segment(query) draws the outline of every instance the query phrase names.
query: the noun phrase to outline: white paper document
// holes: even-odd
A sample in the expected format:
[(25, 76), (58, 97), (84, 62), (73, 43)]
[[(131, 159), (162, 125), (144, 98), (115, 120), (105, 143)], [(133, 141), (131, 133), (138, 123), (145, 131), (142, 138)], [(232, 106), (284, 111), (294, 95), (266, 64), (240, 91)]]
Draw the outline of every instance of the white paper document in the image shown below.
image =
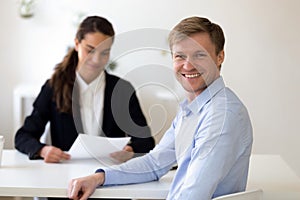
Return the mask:
[(111, 159), (109, 154), (117, 151), (121, 151), (124, 147), (129, 142), (130, 138), (131, 137), (114, 138), (102, 137), (98, 136), (94, 136), (83, 134), (79, 134), (77, 138), (68, 152), (71, 156), (71, 159), (86, 159), (90, 158), (101, 159)]

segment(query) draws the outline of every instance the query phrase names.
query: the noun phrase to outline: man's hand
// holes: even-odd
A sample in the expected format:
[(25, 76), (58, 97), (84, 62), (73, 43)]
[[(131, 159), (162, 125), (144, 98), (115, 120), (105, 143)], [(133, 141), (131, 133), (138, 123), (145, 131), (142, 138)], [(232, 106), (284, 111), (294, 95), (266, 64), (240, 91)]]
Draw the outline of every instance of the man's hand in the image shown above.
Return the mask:
[(105, 179), (105, 176), (103, 172), (99, 173), (96, 173), (89, 176), (84, 177), (71, 180), (70, 184), (69, 182), (68, 192), (68, 196), (70, 199), (79, 200), (85, 200), (93, 194), (97, 186), (99, 186), (103, 184)]
[(41, 149), (40, 154), (40, 155), (43, 159), (44, 157), (44, 162), (49, 163), (56, 163), (60, 162), (64, 160), (68, 160), (72, 157), (71, 156), (60, 149), (56, 147), (52, 146), (45, 146)]
[(124, 147), (122, 151), (115, 152), (110, 154), (111, 157), (121, 162), (124, 162), (130, 159), (134, 156), (134, 154), (133, 150), (131, 146), (128, 145)]

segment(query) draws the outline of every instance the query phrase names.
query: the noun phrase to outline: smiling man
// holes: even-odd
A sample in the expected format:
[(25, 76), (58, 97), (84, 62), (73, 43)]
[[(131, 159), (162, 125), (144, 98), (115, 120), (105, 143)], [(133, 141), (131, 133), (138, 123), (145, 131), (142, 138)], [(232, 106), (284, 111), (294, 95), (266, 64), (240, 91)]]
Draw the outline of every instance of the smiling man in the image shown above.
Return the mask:
[(127, 184), (157, 180), (169, 171), (173, 165), (177, 164), (178, 168), (172, 183), (167, 199), (172, 200), (206, 200), (223, 195), (243, 191), (246, 187), (250, 157), (253, 139), (251, 122), (246, 108), (239, 99), (229, 88), (225, 87), (224, 81), (220, 75), (221, 65), (224, 59), (224, 45), (225, 41), (223, 32), (219, 25), (212, 23), (208, 19), (199, 17), (191, 17), (181, 21), (170, 33), (169, 42), (172, 55), (174, 72), (177, 79), (185, 90), (187, 98), (180, 104), (180, 109), (172, 124), (159, 143), (151, 152), (142, 157), (133, 159), (121, 165), (98, 169), (95, 173), (89, 176), (72, 180), (69, 185), (68, 194), (71, 199), (87, 199), (97, 187), (104, 185)]

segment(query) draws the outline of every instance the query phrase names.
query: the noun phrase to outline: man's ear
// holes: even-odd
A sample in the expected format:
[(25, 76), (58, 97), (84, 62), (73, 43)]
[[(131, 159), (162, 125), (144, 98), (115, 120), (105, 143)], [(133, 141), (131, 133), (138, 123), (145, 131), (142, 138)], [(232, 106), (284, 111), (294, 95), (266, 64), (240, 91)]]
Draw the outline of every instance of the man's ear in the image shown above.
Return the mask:
[(222, 64), (224, 60), (225, 54), (223, 49), (222, 51), (220, 51), (217, 57), (218, 65), (218, 66)]
[(223, 49), (222, 52), (221, 50), (217, 56), (217, 65), (220, 69), (221, 67), (221, 66), (224, 60), (225, 54)]

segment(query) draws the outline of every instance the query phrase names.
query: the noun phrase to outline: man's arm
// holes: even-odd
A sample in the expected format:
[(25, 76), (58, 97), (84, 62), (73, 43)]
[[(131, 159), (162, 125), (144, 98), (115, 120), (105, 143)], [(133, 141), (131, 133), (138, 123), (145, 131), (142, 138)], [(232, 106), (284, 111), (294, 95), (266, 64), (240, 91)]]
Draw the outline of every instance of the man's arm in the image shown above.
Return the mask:
[(77, 179), (72, 180), (69, 185), (68, 190), (68, 194), (69, 198), (83, 200), (89, 197), (99, 185), (108, 185), (138, 183), (152, 181), (158, 179), (169, 171), (176, 161), (175, 151), (174, 146), (174, 129), (173, 124), (161, 140), (159, 144), (149, 153), (143, 156), (132, 159), (120, 165), (117, 165), (102, 169), (95, 173), (89, 176)]

